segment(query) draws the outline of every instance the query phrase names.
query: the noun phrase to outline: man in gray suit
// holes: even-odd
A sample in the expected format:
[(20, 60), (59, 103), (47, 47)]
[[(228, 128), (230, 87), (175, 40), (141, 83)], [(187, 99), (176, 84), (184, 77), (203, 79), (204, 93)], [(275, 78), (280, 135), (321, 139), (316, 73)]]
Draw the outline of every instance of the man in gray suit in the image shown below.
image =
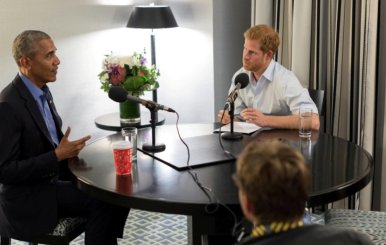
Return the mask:
[(30, 30), (21, 33), (15, 38), (12, 49), (14, 58), (19, 68), (19, 72), (15, 78), (0, 94), (0, 231), (0, 236), (23, 239), (30, 239), (52, 231), (59, 219), (64, 216), (83, 216), (87, 218), (85, 237), (85, 244), (117, 244), (116, 238), (122, 236), (124, 226), (129, 210), (94, 200), (78, 190), (72, 181), (73, 176), (68, 169), (67, 160), (78, 155), (85, 145), (90, 135), (74, 141), (69, 141), (70, 128), (63, 134), (61, 130), (62, 122), (57, 112), (50, 92), (46, 83), (55, 81), (60, 60), (56, 55), (56, 48), (52, 39), (45, 32)]

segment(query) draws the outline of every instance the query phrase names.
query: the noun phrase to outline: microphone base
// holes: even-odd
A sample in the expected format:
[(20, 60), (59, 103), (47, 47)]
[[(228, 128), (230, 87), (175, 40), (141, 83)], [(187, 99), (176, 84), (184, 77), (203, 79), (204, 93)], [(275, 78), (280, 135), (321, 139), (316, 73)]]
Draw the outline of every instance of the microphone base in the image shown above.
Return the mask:
[(230, 133), (232, 132), (226, 132), (228, 133), (224, 133), (221, 135), (222, 139), (227, 140), (241, 140), (243, 137), (244, 136), (240, 133), (234, 132)]
[(161, 152), (165, 150), (166, 148), (165, 144), (151, 145), (153, 144), (143, 144), (142, 148), (144, 151), (151, 152)]

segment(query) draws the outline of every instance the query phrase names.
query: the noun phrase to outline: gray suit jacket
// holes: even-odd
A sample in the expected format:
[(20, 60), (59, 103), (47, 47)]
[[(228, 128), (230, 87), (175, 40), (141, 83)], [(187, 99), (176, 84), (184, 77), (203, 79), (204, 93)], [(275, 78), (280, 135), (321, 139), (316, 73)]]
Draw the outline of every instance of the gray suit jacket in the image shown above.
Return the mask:
[[(66, 163), (58, 163), (54, 151), (55, 147), (37, 104), (29, 91), (18, 75), (0, 94), (0, 235), (16, 238), (28, 238), (49, 232), (53, 229), (57, 221), (57, 207), (55, 186), (53, 182), (60, 174), (62, 168), (67, 169)], [(60, 139), (63, 135), (61, 131), (61, 118), (57, 115), (56, 108), (51, 108)]]

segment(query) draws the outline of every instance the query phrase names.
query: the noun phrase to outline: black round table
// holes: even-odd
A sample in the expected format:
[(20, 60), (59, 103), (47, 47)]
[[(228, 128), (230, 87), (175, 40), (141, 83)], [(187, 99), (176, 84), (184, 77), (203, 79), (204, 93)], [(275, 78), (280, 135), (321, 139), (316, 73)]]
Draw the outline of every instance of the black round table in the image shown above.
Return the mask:
[[(166, 151), (162, 153), (148, 153), (138, 152), (137, 160), (134, 164), (132, 176), (115, 176), (112, 153), (110, 145), (114, 141), (120, 139), (120, 134), (114, 134), (93, 142), (86, 146), (77, 159), (70, 161), (70, 168), (77, 178), (79, 188), (89, 194), (99, 199), (123, 206), (152, 211), (189, 215), (191, 219), (193, 244), (200, 244), (200, 238), (201, 234), (213, 232), (213, 223), (217, 216), (232, 215), (224, 208), (209, 204), (209, 198), (195, 182), (188, 170), (179, 170), (161, 160), (159, 156), (163, 156), (180, 161), (187, 158), (187, 150), (179, 140), (175, 125), (164, 125), (156, 128), (157, 139), (166, 144)], [(300, 150), (310, 164), (312, 171), (312, 190), (310, 194), (308, 203), (311, 207), (326, 204), (353, 195), (367, 185), (372, 178), (373, 172), (373, 166), (372, 157), (362, 148), (348, 141), (324, 133), (313, 132), (310, 140), (299, 139), (297, 130), (267, 130), (250, 135), (245, 135), (241, 141), (223, 141), (224, 147), (237, 157), (243, 147), (251, 141), (258, 141), (278, 139)], [(196, 174), (201, 184), (211, 190), (208, 196), (224, 204), (239, 215), (241, 214), (237, 190), (232, 181), (231, 176), (235, 169), (235, 161), (231, 160), (195, 167), (190, 172)], [(193, 143), (196, 138), (211, 136), (218, 124), (188, 124), (179, 126), (180, 134), (186, 140)], [(144, 128), (139, 130), (138, 150), (141, 150), (141, 144), (148, 140), (151, 128)], [(190, 146), (196, 149), (191, 156), (192, 160), (198, 149), (205, 149), (213, 147), (213, 142), (209, 140), (208, 145)], [(208, 211), (219, 208), (218, 213), (210, 214)]]
[[(148, 111), (141, 111), (141, 122), (133, 124), (122, 124), (120, 121), (119, 112), (106, 114), (98, 117), (94, 120), (96, 127), (100, 128), (101, 129), (113, 131), (120, 131), (122, 127), (126, 127), (131, 126), (139, 128), (147, 127), (151, 127), (151, 119), (150, 112)], [(165, 118), (161, 113), (157, 113), (158, 115), (158, 120), (157, 120), (155, 125), (157, 126), (162, 125), (165, 123)]]

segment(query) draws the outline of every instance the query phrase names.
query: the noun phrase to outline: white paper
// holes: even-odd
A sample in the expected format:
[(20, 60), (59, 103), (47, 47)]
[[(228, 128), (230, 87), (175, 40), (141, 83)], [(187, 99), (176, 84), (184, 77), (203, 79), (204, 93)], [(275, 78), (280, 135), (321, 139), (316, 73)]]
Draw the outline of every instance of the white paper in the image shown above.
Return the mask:
[[(262, 127), (256, 125), (251, 123), (243, 122), (237, 122), (239, 121), (235, 122), (234, 123), (233, 133), (234, 132), (249, 134), (252, 133), (261, 129)], [(215, 130), (217, 132), (221, 130), (221, 132), (230, 132), (230, 124), (227, 124), (223, 126), (222, 127)]]

